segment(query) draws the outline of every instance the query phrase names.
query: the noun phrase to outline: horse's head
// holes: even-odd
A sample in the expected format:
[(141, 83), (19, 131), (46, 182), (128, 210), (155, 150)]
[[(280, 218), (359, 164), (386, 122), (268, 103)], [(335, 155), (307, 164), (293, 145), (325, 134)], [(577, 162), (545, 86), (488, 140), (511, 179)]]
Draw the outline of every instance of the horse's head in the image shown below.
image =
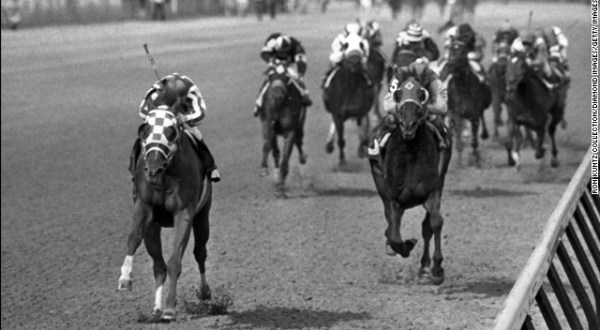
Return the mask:
[(288, 92), (287, 88), (291, 81), (288, 73), (288, 69), (285, 61), (276, 61), (271, 68), (267, 71), (269, 87), (265, 95), (265, 105), (267, 108), (274, 109), (279, 107), (284, 104), (288, 96)]
[(494, 56), (496, 60), (496, 64), (503, 70), (504, 70), (510, 58), (511, 54), (511, 45), (508, 41), (504, 40), (501, 40), (496, 46), (494, 50)]
[(467, 47), (466, 43), (460, 40), (455, 40), (451, 42), (448, 51), (448, 60), (447, 65), (452, 66), (458, 65), (461, 63), (468, 66), (468, 53), (469, 51)]
[(344, 45), (344, 58), (342, 61), (342, 66), (348, 70), (353, 73), (359, 72), (362, 68), (362, 59), (366, 51), (365, 44), (361, 36), (353, 34), (351, 34), (346, 37), (346, 42)]
[(179, 100), (170, 108), (165, 105), (161, 105), (150, 111), (146, 120), (138, 129), (138, 136), (141, 142), (144, 165), (144, 172), (146, 180), (151, 184), (162, 185), (164, 182), (164, 174), (169, 166), (178, 148), (178, 142), (181, 132), (176, 116), (173, 110), (179, 106)]
[(526, 54), (521, 52), (517, 52), (511, 56), (508, 62), (505, 75), (507, 92), (514, 92), (519, 84), (523, 79), (527, 73), (528, 67), (526, 60)]
[(410, 76), (402, 82), (399, 85), (393, 92), (393, 97), (395, 104), (395, 114), (404, 138), (408, 140), (412, 139), (415, 137), (417, 129), (427, 118), (426, 104), (429, 98), (429, 93), (414, 76)]

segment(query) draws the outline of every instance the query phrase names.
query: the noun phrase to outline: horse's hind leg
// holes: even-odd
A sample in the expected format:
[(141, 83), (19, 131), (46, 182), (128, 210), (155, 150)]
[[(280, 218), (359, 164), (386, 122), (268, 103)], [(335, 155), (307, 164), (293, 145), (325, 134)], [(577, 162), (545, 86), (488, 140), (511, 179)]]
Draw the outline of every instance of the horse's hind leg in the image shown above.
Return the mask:
[(167, 268), (162, 254), (161, 233), (161, 226), (154, 222), (149, 224), (144, 237), (144, 243), (149, 254), (153, 260), (153, 267), (156, 286), (155, 291), (155, 302), (152, 314), (152, 316), (156, 318), (161, 317), (163, 309), (162, 301), (164, 286), (167, 274)]
[(206, 278), (206, 270), (205, 263), (207, 256), (206, 244), (209, 238), (210, 233), (209, 222), (209, 217), (210, 205), (206, 205), (194, 218), (193, 227), (194, 238), (195, 244), (193, 252), (194, 256), (199, 268), (200, 276), (200, 299), (206, 300), (211, 299), (212, 296), (211, 291)]
[(163, 320), (167, 321), (171, 321), (175, 320), (176, 316), (177, 292), (177, 282), (181, 273), (182, 264), (181, 263), (184, 252), (188, 242), (192, 226), (191, 222), (192, 220), (191, 213), (193, 212), (190, 207), (174, 215), (174, 227), (175, 233), (173, 243), (173, 250), (167, 264), (167, 268), (169, 279), (169, 288), (166, 300), (166, 307), (162, 317)]
[(277, 192), (280, 197), (285, 197), (285, 181), (288, 175), (289, 171), (289, 162), (293, 149), (295, 137), (295, 133), (293, 132), (288, 132), (285, 138), (283, 150), (283, 157), (281, 162), (280, 175), (275, 184)]
[(443, 225), (443, 218), (440, 212), (441, 202), (441, 190), (436, 190), (423, 205), (427, 213), (422, 225), (423, 235), (425, 243), (424, 253), (422, 259), (422, 267), (420, 273), (426, 272), (429, 262), (429, 250), (428, 246), (433, 232), (435, 246), (433, 256), (433, 268), (431, 269), (430, 278), (432, 284), (439, 285), (443, 283), (445, 278), (444, 270), (442, 266), (443, 257), (441, 247), (441, 233)]
[(472, 154), (474, 158), (475, 167), (476, 166), (481, 166), (481, 157), (479, 149), (478, 130), (479, 132), (479, 118), (470, 121), (471, 123), (471, 140)]
[(134, 213), (131, 232), (128, 237), (127, 246), (127, 251), (125, 259), (121, 269), (121, 274), (118, 283), (118, 290), (121, 291), (127, 290), (132, 291), (132, 283), (131, 276), (133, 260), (136, 251), (140, 245), (144, 236), (144, 228), (147, 221), (151, 215), (148, 207), (138, 200), (134, 206)]

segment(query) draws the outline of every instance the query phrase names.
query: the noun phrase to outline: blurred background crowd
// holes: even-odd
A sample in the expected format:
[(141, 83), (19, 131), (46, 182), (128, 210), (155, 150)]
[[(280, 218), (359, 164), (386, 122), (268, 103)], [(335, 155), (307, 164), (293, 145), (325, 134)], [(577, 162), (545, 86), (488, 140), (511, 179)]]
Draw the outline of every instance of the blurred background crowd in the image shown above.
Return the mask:
[[(16, 29), (20, 27), (91, 23), (108, 21), (137, 20), (166, 20), (189, 17), (226, 15), (244, 17), (248, 15), (255, 15), (260, 21), (265, 15), (274, 19), (278, 13), (296, 13), (300, 14), (321, 13), (327, 13), (329, 3), (333, 1), (354, 2), (358, 8), (380, 8), (385, 6), (400, 5), (404, 7), (423, 5), (426, 1), (435, 2), (442, 10), (446, 1), (482, 1), (480, 0), (1, 0), (2, 10), (2, 28)], [(588, 0), (561, 0), (565, 1), (580, 2)], [(497, 0), (504, 2), (522, 0)]]

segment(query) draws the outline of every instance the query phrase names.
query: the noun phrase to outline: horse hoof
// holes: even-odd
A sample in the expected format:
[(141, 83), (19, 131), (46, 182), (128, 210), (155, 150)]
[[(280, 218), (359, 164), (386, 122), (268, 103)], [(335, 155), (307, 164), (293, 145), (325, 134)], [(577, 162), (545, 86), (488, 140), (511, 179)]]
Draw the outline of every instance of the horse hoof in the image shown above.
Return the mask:
[(536, 150), (535, 157), (536, 159), (540, 159), (544, 157), (545, 153), (545, 149), (543, 148), (541, 149), (537, 151)]
[(429, 267), (422, 267), (419, 269), (418, 276), (419, 278), (428, 277), (430, 277), (431, 271)]
[(152, 320), (157, 321), (161, 319), (163, 314), (161, 310), (159, 309), (154, 309), (151, 314), (151, 318)]
[(486, 140), (489, 138), (489, 133), (485, 132), (481, 134), (481, 139)]
[(325, 149), (326, 153), (331, 154), (333, 152), (334, 148), (333, 143), (327, 143), (325, 147)]
[(132, 281), (130, 280), (119, 280), (118, 287), (118, 291), (132, 291)]
[(303, 165), (307, 163), (307, 158), (309, 158), (305, 155), (307, 154), (301, 153), (300, 155), (299, 162), (302, 166)]
[(556, 158), (552, 158), (551, 163), (551, 167), (555, 168), (559, 166), (559, 162)]
[(436, 285), (440, 285), (444, 282), (445, 278), (444, 270), (442, 268), (438, 275), (434, 275), (434, 274), (432, 271), (430, 274), (430, 280), (432, 284)]
[(212, 294), (209, 286), (207, 285), (205, 285), (201, 287), (198, 297), (201, 300), (208, 300), (212, 299)]
[(385, 251), (386, 255), (391, 256), (396, 256), (397, 254), (391, 247), (389, 244), (386, 244)]
[(166, 309), (164, 313), (162, 314), (161, 321), (167, 323), (168, 323), (172, 322), (176, 320), (176, 311), (173, 309)]

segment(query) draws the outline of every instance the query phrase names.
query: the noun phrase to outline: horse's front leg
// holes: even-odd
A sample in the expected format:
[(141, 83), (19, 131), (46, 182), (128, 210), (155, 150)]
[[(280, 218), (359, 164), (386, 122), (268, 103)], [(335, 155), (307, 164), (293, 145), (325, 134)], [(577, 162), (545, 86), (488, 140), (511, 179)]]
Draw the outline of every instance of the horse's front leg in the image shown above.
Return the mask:
[(471, 140), (472, 154), (474, 158), (474, 161), (475, 165), (479, 167), (481, 164), (481, 158), (479, 148), (479, 142), (478, 138), (479, 124), (480, 118), (476, 118), (478, 119), (470, 120), (471, 124)]
[(367, 153), (369, 135), (370, 123), (370, 119), (368, 115), (366, 115), (357, 122), (358, 129), (359, 145), (357, 154), (360, 159), (364, 158)]
[(389, 232), (388, 243), (392, 250), (397, 253), (406, 259), (410, 254), (410, 253), (417, 241), (415, 238), (403, 241), (400, 231), (402, 217), (405, 211), (396, 200), (390, 202), (389, 228)]
[(131, 276), (133, 260), (136, 251), (140, 245), (144, 236), (146, 223), (149, 223), (152, 215), (149, 206), (138, 199), (134, 206), (134, 212), (131, 231), (128, 237), (126, 257), (121, 268), (121, 274), (118, 281), (118, 290), (121, 291), (127, 290), (132, 291), (132, 283)]
[[(441, 189), (439, 189), (432, 193), (432, 194), (425, 203), (424, 206), (427, 212), (422, 224), (422, 232), (424, 240), (424, 249), (423, 256), (421, 260), (421, 268), (419, 274), (422, 275), (428, 274), (432, 283), (439, 286), (445, 279), (444, 269), (441, 265), (443, 258), (441, 247), (441, 233), (443, 225), (443, 218), (440, 211), (441, 205)], [(432, 234), (434, 235), (434, 242), (433, 267), (429, 273), (430, 258), (429, 257), (429, 244)]]
[(181, 263), (184, 252), (188, 242), (192, 226), (192, 215), (194, 210), (191, 206), (174, 215), (174, 226), (175, 234), (173, 242), (173, 249), (167, 265), (167, 269), (169, 278), (169, 288), (166, 300), (166, 307), (162, 317), (163, 320), (168, 321), (172, 321), (176, 319), (177, 291), (177, 282), (180, 276), (182, 267)]
[(263, 142), (263, 146), (262, 150), (263, 156), (261, 164), (261, 168), (260, 175), (264, 176), (268, 175), (268, 157), (271, 150), (272, 141), (272, 137), (273, 131), (271, 121), (267, 120), (263, 120), (262, 124)]
[(281, 196), (281, 197), (285, 197), (285, 181), (289, 172), (289, 162), (293, 149), (295, 137), (296, 136), (294, 131), (291, 131), (286, 134), (284, 144), (282, 162), (281, 160), (280, 176), (275, 183), (276, 189)]
[(152, 314), (153, 318), (158, 318), (162, 316), (163, 307), (162, 302), (164, 287), (167, 275), (167, 265), (166, 265), (162, 254), (161, 231), (161, 226), (155, 222), (149, 224), (144, 237), (144, 243), (149, 254), (153, 260), (153, 268), (156, 286), (155, 289), (155, 303)]
[(537, 159), (541, 159), (544, 157), (545, 153), (544, 143), (545, 139), (545, 127), (536, 130), (536, 147), (535, 158)]
[(551, 123), (549, 124), (548, 131), (551, 143), (551, 150), (552, 154), (551, 165), (553, 167), (557, 167), (559, 166), (559, 162), (557, 158), (558, 151), (557, 148), (555, 139), (555, 135), (557, 127), (557, 126), (562, 120), (562, 118), (554, 118), (553, 116)]
[(332, 153), (334, 149), (334, 140), (336, 133), (336, 129), (335, 122), (332, 120), (328, 134), (326, 142), (326, 145), (325, 149), (328, 154)]
[(343, 119), (339, 117), (335, 117), (334, 119), (335, 123), (335, 127), (338, 135), (339, 161), (339, 165), (341, 166), (345, 165), (345, 156), (344, 149), (345, 145), (344, 132), (344, 123)]
[(464, 127), (464, 121), (460, 117), (456, 115), (452, 115), (451, 120), (451, 125), (457, 152), (458, 152), (458, 166), (462, 168), (462, 153), (464, 148), (464, 144), (462, 134)]

